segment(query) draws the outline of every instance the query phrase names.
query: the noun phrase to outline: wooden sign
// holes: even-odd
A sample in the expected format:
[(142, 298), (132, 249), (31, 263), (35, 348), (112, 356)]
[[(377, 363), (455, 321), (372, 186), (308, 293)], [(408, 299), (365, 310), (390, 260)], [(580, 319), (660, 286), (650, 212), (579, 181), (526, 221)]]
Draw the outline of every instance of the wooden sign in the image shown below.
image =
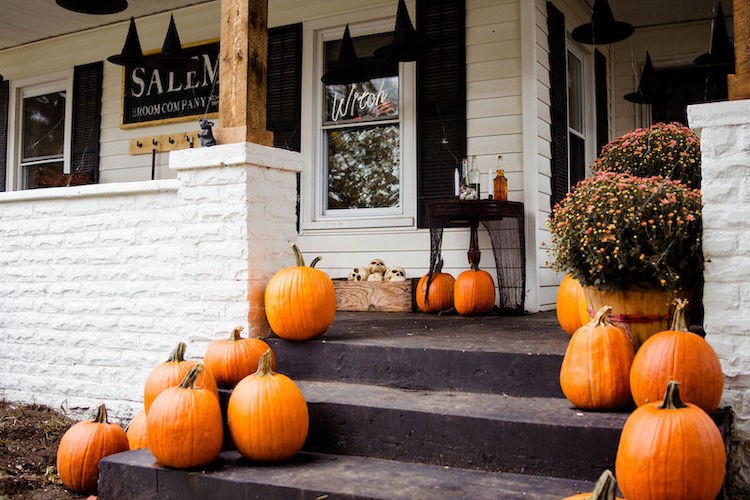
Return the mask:
[(219, 55), (219, 41), (186, 47), (182, 49), (197, 63), (192, 67), (187, 69), (141, 66), (126, 66), (124, 70), (122, 121), (122, 128), (131, 128), (168, 122), (187, 121), (206, 116), (214, 116), (218, 113), (219, 93), (219, 71), (217, 62)]

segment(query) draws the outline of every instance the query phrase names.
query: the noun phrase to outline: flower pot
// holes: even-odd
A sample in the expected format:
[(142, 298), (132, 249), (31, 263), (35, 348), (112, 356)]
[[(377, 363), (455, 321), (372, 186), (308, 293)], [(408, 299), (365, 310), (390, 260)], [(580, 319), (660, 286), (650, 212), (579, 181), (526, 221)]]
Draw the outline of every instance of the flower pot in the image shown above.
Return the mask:
[(610, 322), (625, 329), (636, 349), (652, 335), (668, 329), (670, 320), (672, 316), (672, 304), (678, 294), (673, 291), (634, 288), (614, 291), (601, 290), (594, 287), (584, 287), (584, 291), (587, 301), (589, 314), (592, 318), (596, 311), (605, 305), (612, 306), (612, 312), (609, 318)]

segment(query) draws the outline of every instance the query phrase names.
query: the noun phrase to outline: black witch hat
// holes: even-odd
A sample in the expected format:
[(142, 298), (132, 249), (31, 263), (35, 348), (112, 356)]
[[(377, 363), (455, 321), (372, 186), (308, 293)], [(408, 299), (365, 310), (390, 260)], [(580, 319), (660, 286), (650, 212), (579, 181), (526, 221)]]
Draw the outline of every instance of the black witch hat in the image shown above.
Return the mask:
[(118, 13), (126, 9), (128, 6), (127, 0), (56, 0), (57, 4), (65, 9), (80, 13), (87, 14), (101, 15)]
[(393, 61), (414, 61), (419, 60), (427, 54), (431, 49), (427, 42), (415, 29), (412, 23), (404, 0), (399, 0), (397, 11), (396, 22), (393, 36), (392, 43), (375, 50), (375, 56)]
[(128, 31), (124, 45), (121, 53), (107, 57), (107, 60), (111, 63), (124, 66), (129, 65), (144, 65), (145, 59), (141, 47), (134, 19), (135, 18), (131, 17)]
[(354, 83), (364, 81), (370, 78), (370, 71), (361, 63), (356, 54), (350, 33), (348, 24), (347, 24), (342, 38), (338, 61), (336, 65), (322, 76), (321, 80), (325, 85)]
[(624, 98), (630, 102), (644, 104), (653, 104), (658, 101), (659, 96), (659, 92), (651, 57), (647, 51), (644, 66), (641, 73), (638, 87), (636, 91), (625, 95)]
[(697, 57), (694, 62), (699, 65), (724, 66), (734, 66), (735, 60), (735, 56), (734, 47), (728, 35), (725, 16), (721, 3), (719, 3), (717, 9), (713, 26), (711, 45), (708, 53), (703, 54)]
[(577, 41), (581, 43), (596, 45), (597, 44), (608, 44), (618, 42), (627, 38), (632, 34), (634, 30), (633, 26), (628, 23), (615, 20), (609, 4), (607, 0), (595, 0), (592, 15), (591, 22), (577, 27), (572, 32), (572, 37)]
[(193, 59), (183, 50), (173, 15), (170, 15), (170, 21), (160, 54), (148, 58), (147, 64), (155, 66), (161, 66), (169, 68), (186, 68), (195, 66), (199, 63)]

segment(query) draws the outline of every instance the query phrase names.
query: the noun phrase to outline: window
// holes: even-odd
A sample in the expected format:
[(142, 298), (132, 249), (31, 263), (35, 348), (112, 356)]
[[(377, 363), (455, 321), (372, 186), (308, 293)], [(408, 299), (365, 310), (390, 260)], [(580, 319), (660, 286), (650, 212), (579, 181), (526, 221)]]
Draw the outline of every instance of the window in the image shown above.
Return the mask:
[(587, 125), (585, 113), (585, 66), (581, 55), (568, 48), (567, 55), (568, 124), (568, 153), (569, 179), (570, 187), (585, 178)]

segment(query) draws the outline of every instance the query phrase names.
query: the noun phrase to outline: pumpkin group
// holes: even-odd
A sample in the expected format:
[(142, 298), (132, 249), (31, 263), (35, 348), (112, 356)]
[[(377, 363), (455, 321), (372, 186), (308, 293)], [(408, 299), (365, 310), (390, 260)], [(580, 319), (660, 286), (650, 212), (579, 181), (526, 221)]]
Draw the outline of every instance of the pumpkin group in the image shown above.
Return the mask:
[(486, 271), (479, 269), (476, 265), (472, 265), (470, 269), (459, 274), (455, 281), (454, 288), (454, 306), (459, 315), (476, 315), (488, 313), (492, 310), (495, 304), (495, 286), (492, 276)]
[(556, 315), (560, 325), (567, 334), (572, 335), (577, 329), (586, 324), (590, 321), (584, 290), (579, 281), (575, 279), (572, 275), (568, 274), (563, 279), (559, 286), (556, 298)]
[(96, 490), (99, 472), (98, 465), (100, 460), (109, 455), (129, 450), (128, 439), (124, 430), (119, 425), (107, 422), (107, 412), (105, 407), (102, 403), (98, 408), (94, 420), (89, 420), (76, 423), (65, 432), (60, 441), (57, 452), (56, 463), (58, 474), (65, 487), (77, 493), (92, 493)]
[(416, 303), (419, 310), (426, 313), (437, 313), (448, 310), (454, 307), (454, 293), (455, 279), (451, 274), (442, 272), (443, 262), (441, 258), (434, 272), (422, 276), (417, 285), (416, 290)]
[(126, 429), (126, 433), (129, 445), (129, 449), (132, 450), (148, 447), (147, 422), (145, 409), (141, 409), (131, 420)]
[(271, 356), (269, 350), (261, 357), (257, 372), (245, 378), (237, 384), (230, 397), (227, 408), (227, 422), (232, 439), (239, 452), (248, 459), (260, 462), (277, 462), (291, 458), (300, 450), (307, 436), (309, 421), (307, 404), (302, 393), (293, 381), (283, 374), (273, 372), (271, 368)]
[(264, 295), (266, 317), (273, 332), (280, 337), (289, 340), (304, 340), (313, 338), (323, 334), (333, 322), (336, 308), (336, 299), (332, 280), (325, 272), (305, 265), (302, 255), (296, 245), (292, 245), (296, 260), (296, 266), (288, 267), (280, 270), (269, 280)]
[[(232, 332), (228, 339), (217, 339), (210, 343), (205, 353), (203, 362), (205, 367), (210, 371), (219, 387), (226, 388), (232, 388), (246, 376), (255, 372), (260, 358), (269, 348), (268, 344), (259, 338), (241, 338), (243, 327), (238, 325)], [(272, 369), (275, 369), (275, 359), (272, 352)]]
[(570, 340), (560, 370), (560, 384), (566, 398), (577, 408), (589, 410), (600, 410), (621, 408), (630, 402), (629, 372), (634, 356), (634, 347), (623, 329), (611, 324), (607, 319), (612, 309), (607, 305), (598, 311), (592, 321), (576, 330)]

